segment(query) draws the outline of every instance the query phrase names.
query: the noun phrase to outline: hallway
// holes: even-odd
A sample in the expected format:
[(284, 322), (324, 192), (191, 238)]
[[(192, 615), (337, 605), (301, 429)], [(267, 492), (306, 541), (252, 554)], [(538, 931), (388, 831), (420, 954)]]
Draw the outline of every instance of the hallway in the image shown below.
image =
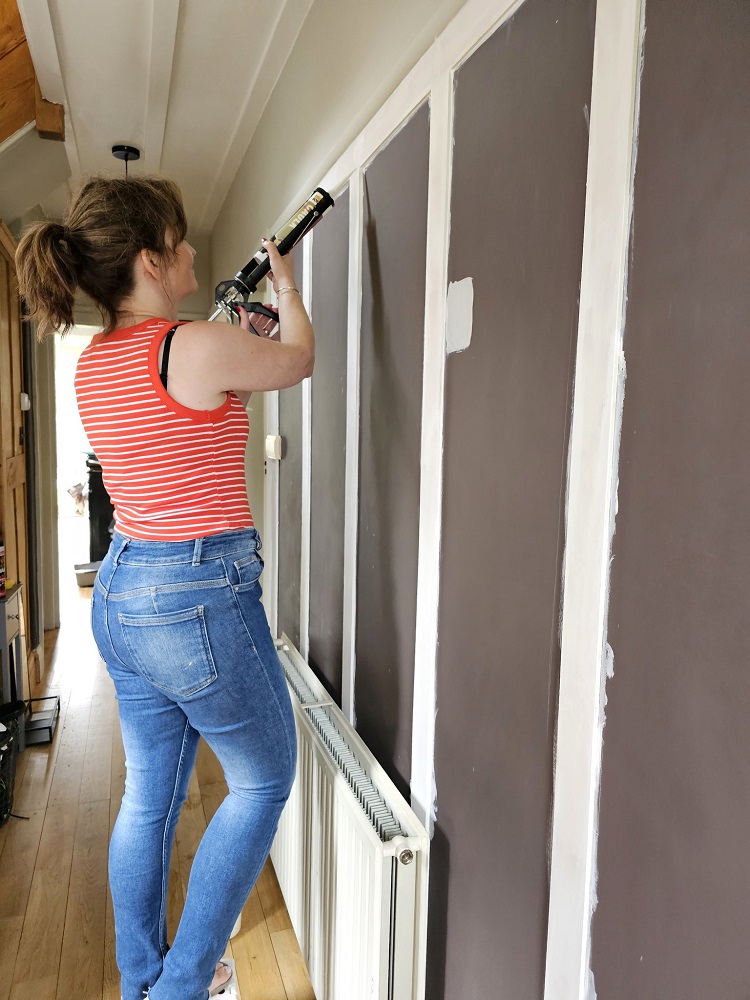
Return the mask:
[[(60, 521), (61, 630), (46, 635), (47, 674), (43, 692), (61, 695), (61, 713), (53, 743), (27, 748), (18, 758), (13, 812), (28, 819), (10, 818), (0, 832), (0, 1000), (119, 1000), (119, 978), (115, 962), (113, 917), (107, 884), (107, 844), (124, 788), (125, 764), (113, 686), (98, 655), (88, 626), (90, 590), (76, 587), (72, 563), (85, 561), (87, 519), (73, 516)], [(269, 862), (245, 906), (240, 933), (230, 941), (227, 954), (235, 960), (240, 990), (246, 1000), (315, 1000), (273, 869)], [(170, 874), (168, 922), (172, 939), (182, 910), (192, 859), (203, 832), (227, 792), (220, 767), (206, 744), (202, 742), (188, 797), (178, 824)]]

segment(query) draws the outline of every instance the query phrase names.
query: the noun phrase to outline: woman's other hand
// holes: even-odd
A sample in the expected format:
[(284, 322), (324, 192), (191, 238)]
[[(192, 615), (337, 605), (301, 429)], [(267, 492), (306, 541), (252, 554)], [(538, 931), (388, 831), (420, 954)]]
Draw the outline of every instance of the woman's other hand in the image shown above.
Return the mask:
[[(271, 318), (258, 313), (253, 313), (252, 328), (259, 336), (274, 340), (279, 340), (279, 323), (278, 318)], [(240, 318), (240, 327), (245, 330), (250, 330), (251, 322), (248, 311), (242, 306), (238, 304), (236, 307)], [(276, 308), (270, 303), (264, 303), (265, 307), (271, 309)]]

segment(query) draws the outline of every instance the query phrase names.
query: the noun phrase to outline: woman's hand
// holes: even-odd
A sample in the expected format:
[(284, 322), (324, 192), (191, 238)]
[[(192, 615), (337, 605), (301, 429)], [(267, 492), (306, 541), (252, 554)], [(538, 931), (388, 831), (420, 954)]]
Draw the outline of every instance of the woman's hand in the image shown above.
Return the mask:
[[(259, 313), (253, 313), (252, 325), (253, 329), (259, 336), (274, 340), (279, 340), (279, 323), (278, 318), (273, 318), (265, 316)], [(251, 320), (248, 312), (243, 306), (238, 304), (236, 307), (240, 318), (240, 327), (245, 330), (250, 330)], [(263, 303), (268, 309), (275, 309), (271, 303)]]
[(269, 256), (271, 267), (269, 277), (273, 285), (274, 291), (278, 293), (279, 288), (290, 286), (296, 287), (294, 276), (294, 262), (290, 253), (282, 257), (279, 253), (275, 243), (264, 238), (261, 243)]

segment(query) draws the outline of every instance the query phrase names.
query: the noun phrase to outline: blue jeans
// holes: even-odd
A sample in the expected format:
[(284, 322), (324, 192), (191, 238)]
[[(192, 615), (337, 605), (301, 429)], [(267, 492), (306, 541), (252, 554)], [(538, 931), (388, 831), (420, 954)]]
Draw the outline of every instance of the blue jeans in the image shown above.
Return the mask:
[[(92, 602), (92, 626), (97, 646), (115, 686), (127, 765), (125, 791), (109, 847), (109, 878), (114, 907), (117, 957), (124, 1000), (206, 1000), (217, 961), (224, 953), (233, 927), (267, 858), (296, 770), (296, 732), (289, 694), (260, 599), (260, 540), (254, 528), (183, 542), (132, 541), (116, 533), (95, 581)], [(193, 862), (182, 917), (171, 948), (167, 941), (166, 907), (170, 856), (179, 812), (185, 800), (200, 736), (211, 746), (223, 768), (229, 792), (205, 831)]]

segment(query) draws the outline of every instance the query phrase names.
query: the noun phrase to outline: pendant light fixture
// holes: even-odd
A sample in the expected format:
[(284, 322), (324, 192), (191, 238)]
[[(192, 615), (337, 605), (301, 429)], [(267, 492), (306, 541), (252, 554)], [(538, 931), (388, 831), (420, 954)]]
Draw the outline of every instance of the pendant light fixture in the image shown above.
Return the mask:
[(128, 178), (128, 161), (140, 159), (141, 154), (138, 148), (130, 145), (122, 144), (117, 144), (112, 146), (112, 154), (116, 159), (124, 160), (125, 164), (125, 177)]

